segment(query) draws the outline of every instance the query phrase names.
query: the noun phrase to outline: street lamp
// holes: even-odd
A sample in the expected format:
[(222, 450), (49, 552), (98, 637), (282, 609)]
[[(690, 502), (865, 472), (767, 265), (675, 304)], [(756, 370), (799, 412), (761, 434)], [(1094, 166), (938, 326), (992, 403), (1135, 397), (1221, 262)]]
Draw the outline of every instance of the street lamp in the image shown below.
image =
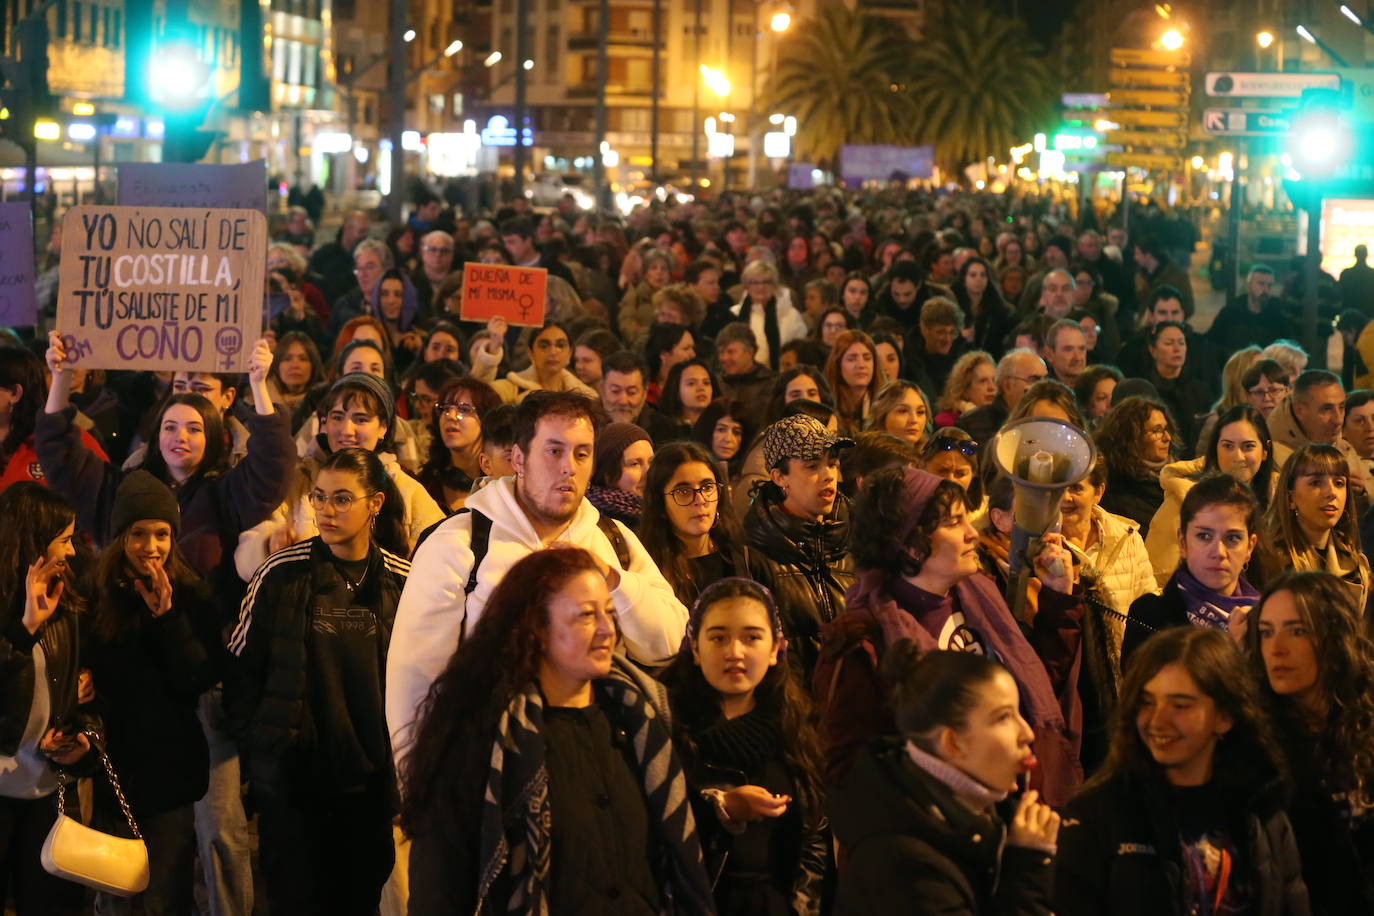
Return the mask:
[(403, 35), (403, 40), (407, 43), (412, 42), (416, 36), (416, 31), (413, 29), (407, 29)]
[(1318, 47), (1339, 66), (1348, 67), (1349, 63), (1329, 45), (1318, 37), (1304, 25), (1298, 24), (1295, 30), (1302, 39)]
[(1166, 50), (1173, 51), (1179, 50), (1184, 45), (1184, 36), (1176, 29), (1170, 29), (1163, 34), (1160, 40), (1161, 44)]
[(700, 65), (700, 71), (708, 88), (722, 99), (731, 93), (731, 83), (722, 72), (705, 65)]
[(496, 65), (502, 60), (503, 56), (502, 52), (498, 50), (491, 52), (484, 60), (484, 66), (490, 68)]
[(779, 33), (787, 31), (791, 24), (791, 15), (789, 11), (782, 10), (774, 13), (770, 20), (770, 27), (774, 32)]
[(1256, 42), (1261, 49), (1267, 49), (1271, 47), (1275, 40), (1275, 35), (1270, 31), (1266, 29), (1261, 31), (1256, 34)]
[(463, 42), (460, 40), (453, 40), (445, 49), (443, 53), (445, 57), (451, 58), (463, 49)]
[(1348, 19), (1356, 25), (1364, 25), (1361, 19), (1347, 4), (1341, 4), (1339, 7), (1339, 11)]

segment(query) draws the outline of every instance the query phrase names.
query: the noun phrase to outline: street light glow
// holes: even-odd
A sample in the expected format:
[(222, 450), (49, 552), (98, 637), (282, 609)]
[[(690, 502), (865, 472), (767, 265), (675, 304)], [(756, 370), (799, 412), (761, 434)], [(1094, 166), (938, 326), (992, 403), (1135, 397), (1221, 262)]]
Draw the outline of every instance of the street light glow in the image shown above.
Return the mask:
[(484, 66), (489, 68), (494, 66), (502, 60), (503, 56), (501, 51), (497, 50), (490, 53), (484, 60)]
[(1313, 34), (1303, 25), (1297, 25), (1296, 30), (1297, 34), (1304, 40), (1315, 45), (1316, 40)]
[(1170, 29), (1161, 36), (1161, 45), (1166, 49), (1172, 51), (1180, 50), (1184, 43), (1184, 36), (1176, 29)]
[(407, 43), (413, 41), (416, 36), (416, 31), (413, 29), (407, 29), (403, 35), (403, 40)]
[(534, 67), (534, 61), (531, 59), (526, 59), (523, 63), (523, 69), (530, 72)]
[(780, 11), (773, 14), (770, 21), (771, 30), (779, 33), (787, 31), (791, 23), (791, 14), (785, 11)]
[(723, 98), (729, 95), (731, 88), (731, 83), (722, 72), (701, 64), (700, 71), (708, 88), (717, 95)]
[(1258, 46), (1262, 49), (1267, 49), (1272, 46), (1275, 40), (1274, 34), (1268, 30), (1263, 30), (1257, 33), (1256, 38)]
[(463, 42), (460, 40), (455, 40), (447, 46), (444, 52), (444, 56), (450, 58), (463, 49)]
[(1196, 155), (1191, 158), (1191, 165), (1194, 170), (1199, 170), (1203, 168), (1205, 161), (1203, 157), (1199, 155)]
[(1333, 156), (1338, 144), (1338, 139), (1334, 130), (1320, 126), (1311, 128), (1301, 133), (1299, 140), (1299, 151), (1302, 157), (1309, 162), (1319, 164), (1325, 162)]
[(783, 123), (785, 116), (780, 113), (774, 113), (769, 116), (769, 124), (779, 125)]
[(1346, 4), (1341, 4), (1339, 8), (1340, 12), (1348, 19), (1356, 25), (1363, 25), (1361, 18)]

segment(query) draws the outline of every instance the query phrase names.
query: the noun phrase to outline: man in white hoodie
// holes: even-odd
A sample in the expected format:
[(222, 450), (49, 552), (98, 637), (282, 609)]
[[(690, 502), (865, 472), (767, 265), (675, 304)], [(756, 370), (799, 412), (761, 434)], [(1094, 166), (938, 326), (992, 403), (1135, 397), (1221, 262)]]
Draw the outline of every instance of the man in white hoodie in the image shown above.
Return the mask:
[[(574, 393), (536, 391), (520, 403), (516, 421), (516, 442), (511, 454), (516, 476), (497, 479), (471, 495), (464, 511), (433, 528), (415, 553), (407, 586), (402, 594), (389, 647), (386, 675), (386, 713), (394, 754), (399, 762), (408, 749), (418, 707), (465, 635), (476, 625), (487, 600), (508, 569), (531, 552), (567, 543), (589, 550), (603, 567), (630, 658), (640, 664), (659, 665), (677, 653), (686, 627), (688, 613), (632, 531), (616, 522), (604, 521), (585, 497), (592, 470), (599, 405)], [(474, 555), (482, 555), (474, 572)]]

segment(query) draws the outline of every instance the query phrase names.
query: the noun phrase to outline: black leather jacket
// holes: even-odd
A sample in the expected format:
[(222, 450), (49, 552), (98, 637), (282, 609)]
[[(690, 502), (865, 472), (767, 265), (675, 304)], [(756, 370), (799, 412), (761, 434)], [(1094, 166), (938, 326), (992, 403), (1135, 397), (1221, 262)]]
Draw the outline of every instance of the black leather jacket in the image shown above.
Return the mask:
[(48, 728), (67, 723), (79, 726), (86, 723), (76, 721), (79, 666), (79, 630), (76, 616), (62, 607), (40, 627), (37, 634), (32, 634), (22, 625), (22, 604), (4, 615), (4, 623), (0, 630), (0, 755), (12, 756), (17, 752), (34, 702), (35, 678), (33, 651), (35, 645), (42, 645), (46, 662), (50, 712)]
[(797, 664), (807, 684), (819, 652), (820, 628), (845, 610), (844, 593), (854, 579), (853, 562), (848, 549), (848, 500), (840, 494), (831, 515), (818, 523), (791, 515), (781, 507), (782, 493), (773, 483), (766, 483), (758, 492), (743, 523), (750, 551), (749, 567), (752, 577), (772, 590), (780, 610), (791, 659)]

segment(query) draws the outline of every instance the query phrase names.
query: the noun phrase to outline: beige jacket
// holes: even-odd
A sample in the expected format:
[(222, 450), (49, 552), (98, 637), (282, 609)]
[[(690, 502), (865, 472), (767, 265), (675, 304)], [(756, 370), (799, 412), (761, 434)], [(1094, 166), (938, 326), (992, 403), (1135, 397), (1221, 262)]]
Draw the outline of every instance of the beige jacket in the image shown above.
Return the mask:
[(1096, 505), (1092, 514), (1092, 528), (1095, 536), (1086, 550), (1070, 547), (1085, 565), (1084, 572), (1097, 577), (1099, 592), (1106, 596), (1121, 617), (1105, 615), (1112, 659), (1119, 659), (1125, 624), (1125, 617), (1132, 603), (1141, 595), (1159, 593), (1151, 567), (1151, 557), (1134, 521), (1108, 512)]
[[(1279, 402), (1267, 418), (1269, 429), (1274, 446), (1276, 464), (1280, 469), (1293, 452), (1312, 441), (1302, 430), (1293, 412), (1291, 403), (1292, 395)], [(1374, 481), (1370, 479), (1366, 464), (1360, 457), (1353, 446), (1339, 434), (1332, 445), (1346, 457), (1351, 476), (1351, 482), (1368, 492), (1373, 492)]]
[[(518, 404), (532, 391), (543, 390), (537, 379), (534, 369), (533, 367), (517, 372), (509, 372), (505, 378), (492, 382), (492, 387), (506, 404)], [(560, 377), (561, 385), (554, 390), (574, 392), (595, 400), (600, 396), (596, 391), (584, 383), (568, 370), (564, 368)]]

